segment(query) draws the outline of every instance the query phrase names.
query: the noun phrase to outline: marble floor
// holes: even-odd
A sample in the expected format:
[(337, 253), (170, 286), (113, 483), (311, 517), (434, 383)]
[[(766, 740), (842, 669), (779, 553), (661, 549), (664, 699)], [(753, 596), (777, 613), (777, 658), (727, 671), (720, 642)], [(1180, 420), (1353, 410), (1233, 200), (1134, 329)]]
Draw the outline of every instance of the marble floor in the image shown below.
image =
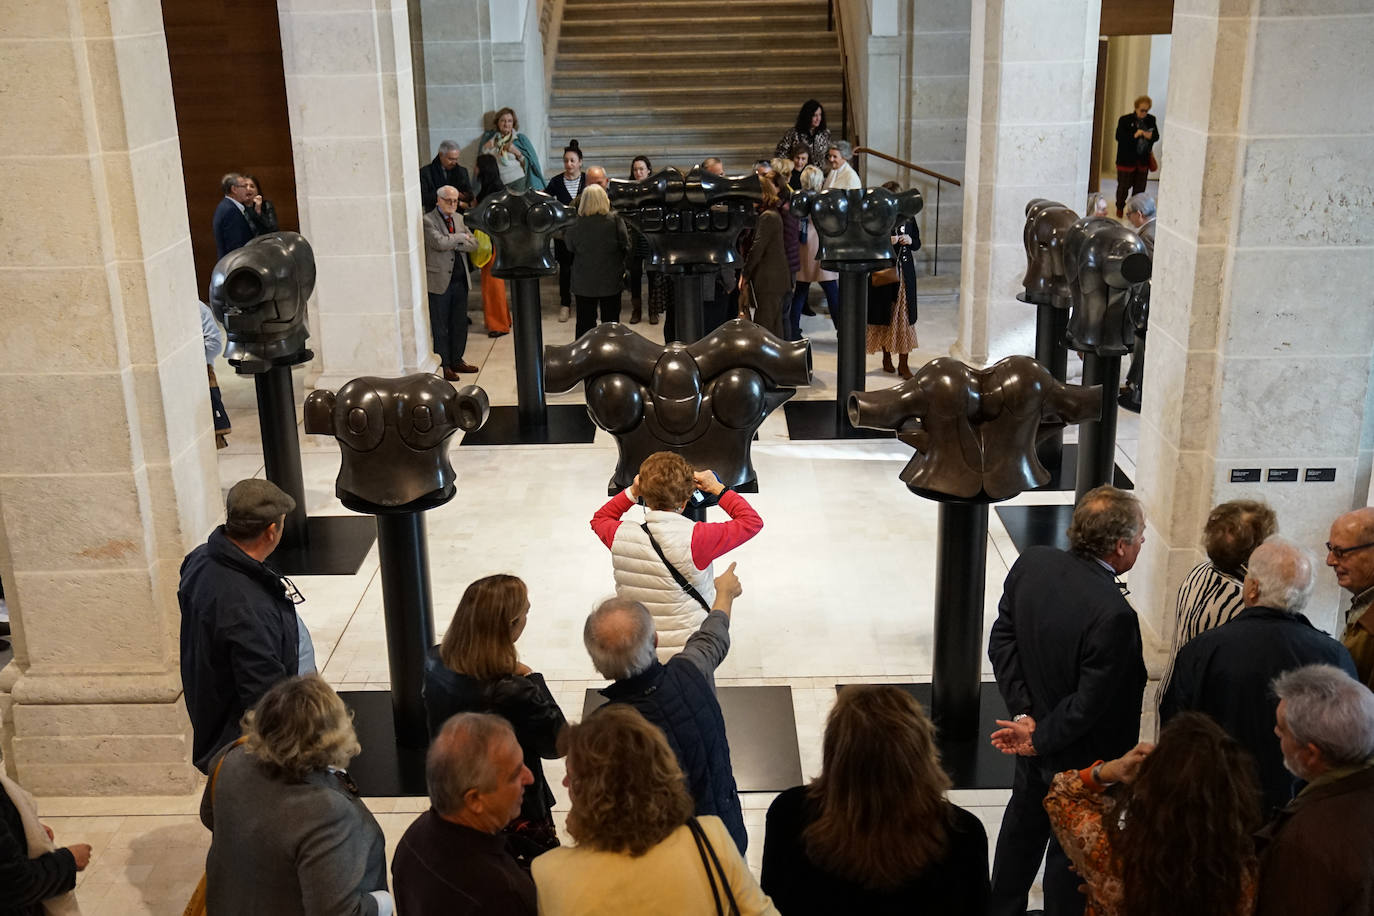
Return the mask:
[[(821, 735), (837, 682), (917, 682), (930, 680), (937, 505), (911, 495), (897, 477), (911, 451), (897, 441), (790, 442), (780, 410), (762, 428), (754, 453), (762, 491), (748, 497), (766, 521), (762, 534), (730, 555), (745, 588), (732, 621), (733, 646), (716, 679), (720, 685), (781, 684), (792, 688), (803, 772), (809, 780), (819, 769)], [(612, 590), (609, 556), (588, 527), (615, 461), (614, 442), (601, 432), (588, 446), (453, 447), (460, 488), (454, 501), (427, 514), (436, 624), (441, 633), (468, 582), (497, 571), (519, 575), (529, 584), (532, 617), (519, 646), (523, 661), (544, 674), (568, 717), (579, 717), (585, 688), (603, 686), (581, 647), (580, 628), (587, 611)], [(198, 796), (159, 798), (40, 798), (40, 811), (63, 843), (89, 842), (95, 851), (77, 891), (85, 914), (179, 914), (201, 872), (209, 837), (196, 816)], [(324, 677), (338, 689), (385, 689), (389, 684), (376, 547), (355, 576), (296, 578)], [(221, 363), (219, 372), (235, 430), (218, 459), (222, 486), (263, 473), (252, 381), (236, 377)], [(471, 381), (485, 388), (493, 404), (516, 403), (512, 337), (488, 339), (477, 308), (466, 358), (482, 369)], [(332, 494), (339, 452), (333, 439), (301, 435), (309, 514), (347, 514)], [(919, 330), (922, 347), (911, 363), (947, 354), (955, 336), (956, 305), (951, 294), (921, 298)], [(833, 398), (836, 336), (825, 314), (804, 321), (814, 349), (816, 383), (797, 398)], [(993, 620), (1002, 582), (1016, 551), (994, 512), (990, 514), (985, 629)], [(427, 802), (413, 798), (368, 799), (392, 844)], [(953, 800), (977, 813), (995, 840), (1007, 791), (955, 791)], [(744, 795), (752, 866), (759, 865), (768, 793)], [(1133, 476), (1137, 417), (1121, 413), (1117, 462)], [(546, 286), (544, 332), (547, 343), (571, 341), (573, 324), (556, 322), (556, 291)], [(560, 761), (545, 768), (559, 798), (558, 817), (567, 811)], [(1013, 503), (1071, 503), (1071, 492), (1019, 496)], [(868, 388), (886, 387), (897, 381), (869, 358)], [(644, 335), (661, 337), (661, 325), (636, 325)], [(549, 400), (579, 404), (579, 389)], [(303, 397), (303, 372), (296, 373), (297, 401)]]

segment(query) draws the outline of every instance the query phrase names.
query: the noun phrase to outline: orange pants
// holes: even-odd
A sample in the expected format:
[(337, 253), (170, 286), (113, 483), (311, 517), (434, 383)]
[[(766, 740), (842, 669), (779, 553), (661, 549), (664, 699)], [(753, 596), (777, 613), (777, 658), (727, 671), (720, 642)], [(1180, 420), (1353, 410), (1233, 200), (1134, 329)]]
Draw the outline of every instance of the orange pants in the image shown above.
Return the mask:
[(491, 271), (491, 261), (481, 268), (481, 284), (485, 324), (489, 332), (509, 332), (511, 328), (511, 317), (509, 308), (505, 281), (494, 277)]

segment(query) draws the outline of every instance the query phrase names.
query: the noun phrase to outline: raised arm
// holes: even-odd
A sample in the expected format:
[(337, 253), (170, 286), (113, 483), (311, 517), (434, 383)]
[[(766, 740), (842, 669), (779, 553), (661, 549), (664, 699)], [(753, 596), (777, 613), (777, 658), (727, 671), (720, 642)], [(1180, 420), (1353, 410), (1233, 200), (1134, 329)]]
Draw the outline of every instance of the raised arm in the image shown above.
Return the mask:
[(593, 516), (590, 523), (593, 530), (607, 548), (611, 548), (617, 531), (623, 517), (635, 504), (635, 499), (632, 493), (633, 487), (623, 490), (607, 501)]
[(693, 563), (699, 569), (705, 569), (717, 558), (754, 537), (763, 528), (763, 520), (747, 501), (739, 493), (722, 489), (718, 492), (720, 496), (719, 506), (730, 515), (730, 521), (713, 523), (698, 523), (693, 527), (691, 546)]

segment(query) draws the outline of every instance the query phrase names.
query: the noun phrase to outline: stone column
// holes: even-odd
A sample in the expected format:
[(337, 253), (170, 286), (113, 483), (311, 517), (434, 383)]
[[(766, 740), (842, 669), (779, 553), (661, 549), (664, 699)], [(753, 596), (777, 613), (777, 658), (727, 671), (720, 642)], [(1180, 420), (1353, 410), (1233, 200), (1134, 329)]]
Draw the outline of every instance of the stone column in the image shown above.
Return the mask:
[(1015, 300), (1025, 268), (1022, 234), (1025, 202), (1043, 196), (1081, 210), (1086, 199), (1091, 142), (1100, 0), (990, 0), (973, 4), (970, 37), (969, 98), (963, 203), (963, 262), (961, 266), (960, 326), (954, 354), (965, 361), (984, 364), (1011, 354), (1033, 352), (1035, 309)]
[(448, 138), (462, 145), (463, 163), (471, 172), (486, 113), (496, 110), (491, 12), (488, 0), (410, 0), (410, 17), (415, 74), (414, 105), (418, 112), (421, 161), (429, 161), (435, 155), (438, 143)]
[(313, 245), (319, 274), (311, 308), (311, 345), (317, 353), (320, 386), (333, 388), (359, 375), (398, 375), (433, 367), (425, 293), (416, 132), (408, 15), (404, 0), (278, 0), (284, 67), (302, 233)]
[[(1352, 108), (1352, 92), (1374, 79), (1374, 13), (1367, 4), (1292, 4), (1276, 0), (1240, 5), (1213, 0), (1191, 0), (1176, 4), (1167, 120), (1160, 127), (1171, 165), (1161, 187), (1138, 477), (1151, 528), (1131, 585), (1147, 629), (1168, 640), (1173, 630), (1176, 589), (1188, 569), (1202, 558), (1198, 543), (1207, 512), (1213, 504), (1240, 497), (1265, 499), (1278, 510), (1281, 531), (1313, 550), (1320, 565), (1331, 519), (1368, 499), (1371, 450), (1374, 446), (1374, 391), (1369, 381), (1374, 350), (1374, 178), (1374, 143)], [(1318, 589), (1307, 611), (1315, 624), (1329, 631), (1337, 627), (1337, 611), (1347, 600), (1326, 568), (1318, 568)], [(1298, 468), (1299, 483), (1231, 484), (1232, 469)], [(1301, 482), (1306, 468), (1335, 468), (1335, 482)]]
[(11, 79), (0, 99), (8, 176), (6, 233), (0, 239), (0, 513), (0, 565), (14, 629), (15, 660), (0, 673), (0, 713), (7, 771), (36, 794), (186, 793), (196, 785), (178, 669), (177, 571), (183, 555), (218, 521), (220, 499), (179, 147), (160, 5), (156, 0), (31, 3), (3, 0), (0, 51)]

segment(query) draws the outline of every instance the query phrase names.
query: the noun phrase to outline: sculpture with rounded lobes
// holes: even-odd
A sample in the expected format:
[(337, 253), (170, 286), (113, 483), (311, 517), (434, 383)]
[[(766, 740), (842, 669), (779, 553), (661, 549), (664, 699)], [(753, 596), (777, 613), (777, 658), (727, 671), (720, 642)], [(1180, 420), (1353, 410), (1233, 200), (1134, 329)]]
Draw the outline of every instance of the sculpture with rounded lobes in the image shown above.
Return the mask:
[(1027, 271), (1022, 281), (1025, 301), (1032, 304), (1053, 306), (1062, 309), (1070, 308), (1072, 301), (1064, 255), (1068, 232), (1079, 218), (1075, 212), (1061, 203), (1037, 197), (1027, 203), (1023, 240), (1027, 258)]
[(259, 236), (221, 258), (212, 270), (209, 293), (211, 308), (226, 330), (227, 344), (224, 356), (240, 375), (266, 373), (274, 367), (295, 365), (313, 359), (313, 352), (304, 347), (309, 334), (306, 324), (306, 303), (314, 288), (317, 272), (311, 244), (298, 233), (286, 231)]
[(1072, 309), (1068, 324), (1068, 341), (1073, 349), (1101, 357), (1120, 356), (1130, 352), (1134, 346), (1135, 320), (1129, 309), (1131, 287), (1150, 279), (1152, 262), (1145, 245), (1133, 230), (1109, 218), (1089, 217), (1078, 220), (1070, 229), (1065, 240), (1064, 259), (1072, 301)]
[(506, 191), (487, 198), (464, 215), (465, 224), (470, 228), (483, 231), (492, 238), (494, 253), (491, 274), (502, 279), (518, 279), (539, 277), (557, 273), (558, 267), (553, 251), (553, 236), (573, 223), (576, 218), (575, 211), (544, 191), (528, 190), (522, 193)]
[(997, 502), (1046, 483), (1051, 476), (1036, 457), (1036, 440), (1071, 423), (1098, 417), (1102, 389), (1064, 385), (1030, 356), (1012, 355), (985, 369), (976, 369), (948, 356), (932, 360), (915, 373), (913, 378), (887, 390), (854, 393), (848, 402), (851, 419), (856, 426), (896, 430), (900, 439), (917, 450), (900, 475), (912, 492), (939, 501)]
[(724, 266), (740, 263), (736, 242), (754, 205), (762, 196), (759, 175), (752, 173), (742, 176), (717, 176), (696, 165), (685, 175), (677, 168), (666, 168), (643, 180), (610, 179), (607, 189), (612, 207), (645, 236), (649, 249), (648, 265), (653, 269), (672, 274), (708, 273)]
[(750, 321), (734, 319), (692, 344), (658, 345), (619, 323), (602, 324), (569, 345), (546, 347), (547, 384), (551, 391), (566, 391), (580, 381), (585, 382), (587, 409), (596, 425), (615, 436), (620, 456), (609, 488), (614, 491), (630, 486), (642, 462), (652, 453), (668, 449), (681, 455), (696, 468), (712, 468), (726, 487), (738, 487), (757, 479), (749, 454), (754, 434), (766, 416), (795, 393), (795, 386), (811, 382), (811, 354), (809, 341), (786, 342)]
[(304, 428), (307, 433), (334, 436), (339, 444), (342, 458), (335, 493), (346, 507), (360, 513), (389, 514), (422, 511), (447, 503), (456, 493), (455, 474), (449, 459), (450, 437), (460, 429), (468, 431), (480, 428), (489, 414), (489, 401), (484, 389), (471, 385), (458, 389), (429, 372), (398, 378), (361, 377), (350, 381), (337, 391), (315, 390), (305, 399)]
[(837, 271), (866, 272), (890, 266), (894, 255), (890, 239), (892, 231), (899, 221), (912, 218), (923, 210), (923, 198), (919, 190), (911, 189), (894, 194), (882, 188), (863, 189), (833, 189), (819, 192), (801, 191), (793, 195), (792, 206), (798, 216), (808, 217), (819, 232), (818, 258), (824, 268)]

